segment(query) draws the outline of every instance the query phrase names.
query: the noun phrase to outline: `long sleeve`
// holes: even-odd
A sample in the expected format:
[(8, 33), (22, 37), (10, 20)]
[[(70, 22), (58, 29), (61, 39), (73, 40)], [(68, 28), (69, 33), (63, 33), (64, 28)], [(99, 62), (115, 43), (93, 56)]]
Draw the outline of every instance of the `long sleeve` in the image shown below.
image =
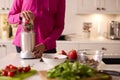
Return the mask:
[(59, 0), (58, 10), (56, 15), (55, 18), (55, 27), (53, 31), (43, 42), (43, 44), (45, 44), (47, 49), (51, 47), (51, 43), (50, 45), (51, 42), (55, 42), (59, 37), (63, 31), (64, 27), (64, 23), (65, 13), (65, 0)]
[(19, 18), (22, 7), (22, 0), (14, 0), (10, 10), (8, 14), (8, 22), (12, 24), (19, 23), (20, 23), (20, 19)]

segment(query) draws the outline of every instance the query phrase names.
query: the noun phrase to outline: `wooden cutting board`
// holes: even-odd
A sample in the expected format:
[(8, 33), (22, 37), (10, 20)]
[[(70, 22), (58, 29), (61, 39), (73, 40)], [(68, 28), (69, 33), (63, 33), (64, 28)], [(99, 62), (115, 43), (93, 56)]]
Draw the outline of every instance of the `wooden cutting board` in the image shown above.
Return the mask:
[(43, 80), (58, 80), (56, 79), (51, 79), (47, 78), (47, 71), (40, 71), (40, 75), (42, 79)]
[[(41, 71), (39, 72), (42, 79), (43, 80), (59, 80), (57, 79), (51, 79), (47, 78), (47, 71)], [(89, 78), (85, 80), (101, 80), (99, 79), (95, 79), (97, 78), (93, 79), (95, 78)], [(110, 79), (106, 79), (108, 80), (112, 80), (112, 77), (108, 78)]]

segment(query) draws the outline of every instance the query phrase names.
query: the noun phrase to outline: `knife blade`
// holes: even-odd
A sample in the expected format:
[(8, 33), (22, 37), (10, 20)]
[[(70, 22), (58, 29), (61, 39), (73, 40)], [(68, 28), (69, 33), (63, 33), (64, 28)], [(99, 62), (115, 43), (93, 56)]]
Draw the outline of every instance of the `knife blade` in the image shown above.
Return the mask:
[(120, 76), (120, 72), (119, 71), (107, 70), (98, 70), (101, 72), (106, 73), (110, 75), (116, 76)]

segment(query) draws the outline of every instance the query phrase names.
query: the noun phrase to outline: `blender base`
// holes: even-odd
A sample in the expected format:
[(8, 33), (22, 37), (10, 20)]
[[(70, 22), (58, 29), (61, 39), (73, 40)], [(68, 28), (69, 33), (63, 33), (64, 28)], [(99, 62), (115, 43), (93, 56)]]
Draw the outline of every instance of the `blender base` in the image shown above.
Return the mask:
[(27, 52), (25, 52), (21, 51), (20, 56), (22, 59), (35, 59), (34, 54), (33, 56), (32, 52), (25, 51)]

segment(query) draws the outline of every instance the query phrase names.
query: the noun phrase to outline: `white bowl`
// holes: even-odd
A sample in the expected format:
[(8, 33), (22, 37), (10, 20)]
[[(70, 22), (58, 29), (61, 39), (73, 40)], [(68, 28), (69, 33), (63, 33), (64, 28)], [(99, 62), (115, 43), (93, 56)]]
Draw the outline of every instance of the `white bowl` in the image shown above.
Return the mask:
[(64, 62), (65, 60), (66, 62), (67, 56), (58, 54), (53, 54), (45, 53), (47, 54), (43, 54), (42, 58), (43, 60), (47, 65), (51, 67), (55, 67), (56, 65), (60, 65), (59, 64)]

